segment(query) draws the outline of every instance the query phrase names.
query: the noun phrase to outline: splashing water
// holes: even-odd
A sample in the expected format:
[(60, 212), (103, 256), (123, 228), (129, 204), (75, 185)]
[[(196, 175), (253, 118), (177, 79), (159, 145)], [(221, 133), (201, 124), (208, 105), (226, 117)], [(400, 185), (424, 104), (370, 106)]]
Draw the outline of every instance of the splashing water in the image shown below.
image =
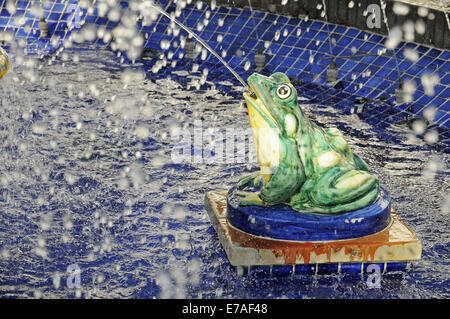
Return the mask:
[[(218, 161), (174, 164), (170, 158), (171, 151), (181, 141), (171, 131), (178, 127), (186, 127), (192, 133), (193, 121), (203, 119), (203, 131), (213, 128), (219, 131), (217, 143), (227, 141), (225, 130), (247, 124), (247, 116), (239, 106), (240, 100), (213, 90), (199, 92), (187, 91), (169, 79), (152, 81), (141, 78), (142, 60), (126, 67), (112, 51), (77, 45), (63, 56), (56, 57), (51, 66), (47, 64), (48, 58), (41, 61), (40, 82), (23, 81), (23, 71), (28, 68), (21, 64), (3, 78), (0, 90), (2, 109), (0, 131), (1, 140), (0, 179), (0, 295), (6, 297), (75, 297), (80, 298), (168, 297), (204, 298), (329, 297), (333, 298), (384, 297), (449, 297), (440, 284), (448, 279), (446, 260), (448, 253), (448, 155), (429, 150), (422, 140), (408, 140), (403, 129), (391, 127), (381, 133), (354, 115), (347, 115), (327, 104), (315, 105), (300, 97), (305, 112), (310, 116), (313, 108), (316, 120), (324, 126), (336, 125), (347, 136), (352, 149), (366, 160), (392, 195), (394, 207), (405, 221), (412, 226), (424, 245), (424, 259), (414, 264), (411, 273), (383, 275), (381, 289), (369, 289), (358, 279), (351, 281), (343, 274), (261, 278), (256, 271), (244, 276), (231, 267), (204, 210), (203, 200), (206, 190), (231, 187), (239, 177), (257, 168), (250, 163)], [(66, 59), (72, 61), (75, 55), (79, 63), (66, 63)], [(433, 110), (428, 110), (427, 117), (433, 117)], [(209, 147), (208, 139), (201, 146)], [(69, 85), (73, 94), (69, 98)]]
[(154, 5), (155, 4), (150, 3), (149, 5), (178, 25), (191, 35), (193, 37), (219, 60), (236, 78), (244, 87), (247, 90), (251, 92), (251, 89), (238, 73), (233, 70), (223, 58), (212, 49), (206, 42), (184, 25), (169, 14), (159, 7)]

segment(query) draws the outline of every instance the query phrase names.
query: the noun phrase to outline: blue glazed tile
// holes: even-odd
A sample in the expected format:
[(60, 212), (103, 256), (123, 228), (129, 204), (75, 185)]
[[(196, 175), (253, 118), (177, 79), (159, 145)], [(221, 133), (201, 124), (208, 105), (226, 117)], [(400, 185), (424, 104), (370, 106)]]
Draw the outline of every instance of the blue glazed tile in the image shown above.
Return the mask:
[(416, 64), (423, 67), (424, 68), (430, 64), (433, 60), (433, 58), (426, 56), (422, 56), (417, 62), (416, 60)]
[(322, 264), (318, 264), (317, 274), (318, 274), (322, 275), (337, 274), (339, 270), (339, 264), (337, 263), (324, 263)]
[(286, 24), (289, 19), (288, 17), (284, 16), (278, 16), (277, 23), (280, 24)]
[(417, 100), (417, 104), (426, 105), (434, 98), (427, 95), (421, 94), (421, 95), (420, 99), (418, 96), (416, 99)]
[(257, 266), (251, 266), (249, 269), (249, 275), (256, 277), (254, 278), (265, 277), (269, 277), (271, 274), (271, 266), (259, 265)]
[(267, 41), (272, 41), (275, 35), (275, 32), (271, 31), (270, 32), (269, 30), (265, 32), (262, 36), (262, 40)]
[(275, 276), (287, 276), (292, 275), (293, 271), (293, 265), (276, 265), (272, 267), (272, 275)]
[(264, 20), (267, 21), (272, 22), (276, 20), (277, 19), (277, 15), (276, 15), (272, 13), (268, 13), (265, 17)]
[(297, 58), (303, 53), (304, 49), (300, 48), (295, 48), (295, 46), (289, 54), (289, 57)]
[[(313, 39), (311, 41), (306, 48), (308, 50), (315, 51), (320, 47), (317, 44), (319, 43), (315, 42), (317, 41)], [(318, 44), (320, 45), (320, 43)]]
[(386, 67), (392, 69), (397, 68), (397, 62), (399, 66), (400, 64), (393, 56), (391, 59), (390, 57), (384, 66), (386, 69)]
[(360, 96), (364, 96), (367, 97), (371, 91), (372, 89), (367, 86), (365, 86), (361, 87), (358, 91), (357, 89), (356, 94)]
[(293, 46), (298, 42), (298, 37), (294, 35), (291, 34), (291, 35), (287, 37), (284, 44), (286, 45)]
[(304, 38), (313, 39), (317, 33), (317, 31), (315, 30), (310, 29), (310, 30), (303, 33), (303, 36)]
[(349, 28), (346, 33), (346, 35), (350, 37), (354, 38), (361, 32), (358, 30)]
[(366, 42), (361, 46), (360, 50), (364, 52), (370, 52), (371, 50), (375, 45), (375, 44), (367, 42)]
[(447, 101), (447, 103), (449, 102), (444, 99), (440, 97), (435, 97), (430, 103), (431, 106), (440, 107), (445, 105)]
[(279, 50), (277, 52), (278, 55), (285, 56), (293, 49), (291, 47), (283, 46), (281, 46)]
[(296, 59), (294, 58), (286, 57), (284, 61), (283, 62), (283, 66), (286, 67), (292, 67), (295, 63)]
[(289, 77), (297, 78), (296, 77), (299, 72), (299, 70), (294, 68), (294, 66), (293, 68), (292, 66), (287, 69), (286, 74)]
[(379, 84), (383, 82), (383, 79), (375, 76), (371, 77), (367, 82), (366, 85), (371, 86), (369, 87), (375, 88), (379, 87)]
[(326, 71), (326, 69), (325, 69), (321, 66), (317, 65), (313, 65), (311, 69), (311, 72), (315, 74), (319, 74)]
[(416, 51), (417, 51), (422, 54), (425, 54), (428, 50), (429, 52), (429, 48), (423, 45), (419, 45), (418, 47), (417, 45)]
[(448, 61), (446, 62), (439, 67), (441, 68), (439, 68), (441, 72), (450, 73), (450, 61)]
[[(443, 116), (438, 120), (436, 120), (436, 124), (437, 123), (444, 126), (450, 126), (449, 124), (450, 120), (450, 114), (447, 113), (447, 114)], [(445, 142), (447, 146), (448, 145), (450, 141), (449, 142), (449, 138), (448, 140), (447, 138)]]
[(239, 15), (241, 12), (241, 10), (237, 8), (231, 8), (230, 12), (229, 13), (233, 15)]
[(442, 51), (441, 55), (438, 57), (442, 60), (446, 61), (450, 60), (450, 51)]
[(300, 60), (297, 60), (293, 66), (294, 68), (303, 70), (304, 68), (308, 63), (307, 61), (303, 59), (298, 59)]
[(270, 64), (279, 65), (281, 64), (284, 58), (284, 57), (277, 56), (273, 56), (271, 60), (269, 62)]
[(334, 31), (335, 33), (340, 34), (344, 34), (346, 32), (347, 28), (343, 26), (337, 26)]
[(344, 47), (348, 45), (352, 40), (352, 38), (344, 36), (342, 37), (337, 41), (337, 45), (344, 46)]
[(315, 39), (316, 40), (324, 41), (328, 41), (328, 37), (329, 35), (328, 33), (323, 31), (319, 31), (316, 36)]
[(367, 96), (368, 98), (373, 99), (378, 98), (376, 97), (380, 96), (383, 91), (375, 89), (374, 90), (370, 92)]
[[(398, 70), (394, 70), (390, 72), (386, 77), (386, 79), (393, 81), (398, 81), (398, 80), (400, 76)], [(404, 75), (402, 78), (406, 78)]]
[(217, 10), (219, 11), (217, 12), (224, 14), (224, 15), (228, 13), (230, 10), (230, 9), (224, 6), (219, 6)]
[(314, 264), (296, 264), (294, 270), (295, 268), (295, 274), (312, 275), (316, 273), (316, 265)]
[(375, 58), (372, 56), (370, 57), (364, 57), (364, 60), (371, 62), (379, 66), (384, 66), (389, 59), (388, 57), (380, 56), (374, 59), (368, 59), (371, 58)]
[(382, 36), (374, 34), (370, 37), (369, 37), (368, 41), (376, 43), (379, 43), (383, 41), (384, 40)]
[(349, 47), (353, 47), (357, 49), (361, 47), (362, 46), (364, 42), (360, 40), (356, 39), (354, 39), (351, 43), (350, 41)]
[(440, 55), (442, 51), (438, 49), (431, 48), (430, 51), (427, 52), (427, 56), (431, 57), (432, 58), (436, 58)]
[(373, 75), (380, 77), (386, 77), (391, 71), (390, 69), (386, 68), (381, 68)]
[(368, 64), (360, 62), (360, 63), (357, 64), (352, 71), (353, 72), (361, 72), (367, 69), (368, 65)]
[(278, 65), (278, 67), (277, 65), (273, 71), (275, 74), (275, 72), (279, 72), (286, 73), (286, 72), (288, 68), (289, 67), (285, 67), (284, 65)]
[(293, 26), (297, 26), (300, 22), (300, 19), (298, 18), (290, 18), (287, 23), (288, 24)]
[(369, 39), (367, 38), (371, 35), (370, 34), (364, 31), (360, 31), (356, 37), (358, 39), (366, 41), (365, 38), (366, 38)]
[(342, 263), (340, 266), (340, 273), (348, 275), (360, 275), (361, 273), (361, 269), (363, 265), (364, 264), (358, 263)]
[(259, 18), (263, 18), (266, 14), (265, 12), (255, 11), (254, 10), (253, 15), (254, 17)]
[[(441, 92), (440, 96), (441, 98), (450, 99), (450, 87), (445, 88), (445, 86)], [(445, 83), (449, 83), (447, 82), (442, 82)]]
[(312, 21), (310, 20), (307, 21), (303, 20), (302, 20), (300, 24), (300, 25), (302, 29), (302, 32), (304, 28), (306, 31), (306, 28), (310, 27), (312, 25)]
[(298, 47), (304, 48), (308, 46), (308, 45), (311, 41), (310, 39), (302, 38), (300, 38), (296, 45)]
[(407, 74), (414, 76), (420, 72), (424, 70), (419, 66), (414, 64), (415, 65), (413, 65), (408, 69), (406, 71)]

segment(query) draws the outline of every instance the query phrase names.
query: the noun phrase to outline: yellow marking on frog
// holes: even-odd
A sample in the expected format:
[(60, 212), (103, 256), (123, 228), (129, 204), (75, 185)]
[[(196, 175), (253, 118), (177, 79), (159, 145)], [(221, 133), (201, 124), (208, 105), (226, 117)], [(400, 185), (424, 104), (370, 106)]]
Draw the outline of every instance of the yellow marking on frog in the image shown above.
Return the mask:
[(0, 46), (0, 80), (3, 76), (8, 70), (10, 66), (10, 60), (6, 52)]
[(291, 137), (295, 137), (295, 136), (297, 132), (297, 121), (294, 115), (290, 114), (287, 114), (285, 118), (285, 125), (286, 133)]
[(317, 164), (321, 167), (329, 167), (334, 165), (338, 163), (342, 159), (341, 155), (340, 155), (334, 151), (329, 151), (323, 153), (316, 158)]
[(348, 188), (356, 188), (362, 185), (369, 179), (372, 177), (369, 173), (362, 171), (351, 171), (347, 173), (338, 178), (337, 182), (334, 186), (339, 189)]
[[(257, 154), (257, 158), (260, 165), (263, 177), (266, 181), (270, 176), (270, 167), (276, 167), (279, 165), (280, 153), (280, 143), (278, 133), (268, 124), (257, 110), (249, 103), (247, 103), (250, 126), (252, 127), (252, 130), (255, 147)], [(265, 113), (269, 117), (271, 117), (267, 110), (258, 98), (256, 102), (260, 110)], [(263, 176), (268, 174), (269, 176)]]
[(342, 132), (339, 129), (332, 127), (327, 129), (329, 133), (333, 134), (334, 135), (343, 136)]

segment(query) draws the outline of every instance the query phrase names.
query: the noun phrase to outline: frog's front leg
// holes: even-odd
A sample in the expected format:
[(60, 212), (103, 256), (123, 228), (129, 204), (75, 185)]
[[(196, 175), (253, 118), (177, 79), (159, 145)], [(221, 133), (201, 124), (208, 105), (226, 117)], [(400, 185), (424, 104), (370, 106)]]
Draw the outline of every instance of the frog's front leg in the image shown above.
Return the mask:
[(262, 180), (261, 173), (258, 171), (251, 174), (240, 179), (237, 184), (237, 189), (240, 190), (241, 190), (249, 186), (253, 188), (257, 188), (257, 187), (261, 186)]
[(302, 167), (289, 165), (282, 163), (276, 168), (276, 170), (269, 180), (262, 188), (260, 192), (238, 192), (237, 195), (242, 197), (239, 205), (246, 206), (251, 205), (268, 206), (280, 204), (289, 201), (292, 195), (296, 193), (304, 182), (305, 178)]
[(237, 190), (236, 194), (241, 198), (239, 204), (245, 206), (254, 205), (263, 206), (264, 204), (259, 196), (259, 192), (242, 191), (247, 188), (259, 188), (263, 182), (262, 179), (261, 173), (258, 171), (251, 174), (240, 179), (237, 184)]

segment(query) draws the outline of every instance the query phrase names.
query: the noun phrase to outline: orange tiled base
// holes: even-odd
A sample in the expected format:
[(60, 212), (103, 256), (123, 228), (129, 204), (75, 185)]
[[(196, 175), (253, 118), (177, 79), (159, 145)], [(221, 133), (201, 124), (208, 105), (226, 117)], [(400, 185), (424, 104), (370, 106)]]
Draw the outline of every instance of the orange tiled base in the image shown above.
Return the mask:
[(420, 241), (410, 229), (405, 225), (393, 210), (391, 216), (391, 224), (384, 230), (375, 234), (355, 239), (333, 241), (309, 242), (290, 241), (273, 239), (256, 236), (242, 231), (232, 226), (226, 218), (227, 211), (226, 196), (228, 191), (222, 190), (208, 192), (205, 197), (206, 208), (212, 223), (231, 263), (234, 266), (265, 265), (296, 264), (334, 263), (365, 262), (404, 262), (421, 258), (422, 245)]

